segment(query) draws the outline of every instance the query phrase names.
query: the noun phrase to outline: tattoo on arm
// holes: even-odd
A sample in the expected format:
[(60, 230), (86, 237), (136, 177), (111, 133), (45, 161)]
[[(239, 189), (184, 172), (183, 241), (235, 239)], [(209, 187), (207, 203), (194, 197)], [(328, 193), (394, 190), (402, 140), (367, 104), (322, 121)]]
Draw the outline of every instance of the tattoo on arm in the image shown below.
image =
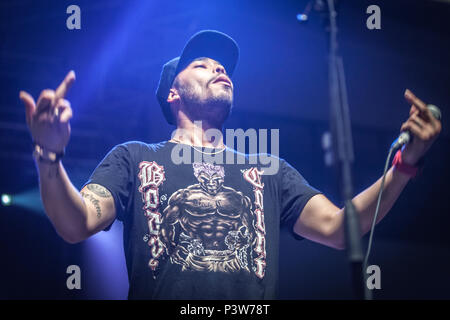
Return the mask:
[(81, 192), (82, 197), (88, 199), (94, 206), (97, 212), (97, 217), (100, 218), (101, 216), (101, 210), (99, 202), (99, 200), (94, 198), (91, 194), (87, 194), (83, 192)]
[(87, 187), (87, 189), (91, 191), (97, 195), (103, 198), (108, 198), (112, 196), (110, 192), (105, 188), (102, 186), (98, 184), (88, 184)]

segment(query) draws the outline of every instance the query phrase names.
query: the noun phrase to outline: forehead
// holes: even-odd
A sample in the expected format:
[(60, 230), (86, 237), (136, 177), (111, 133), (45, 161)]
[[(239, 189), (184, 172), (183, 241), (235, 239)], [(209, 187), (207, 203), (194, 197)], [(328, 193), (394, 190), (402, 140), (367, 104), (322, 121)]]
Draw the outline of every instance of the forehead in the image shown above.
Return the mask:
[(220, 62), (210, 58), (206, 57), (200, 57), (195, 59), (188, 65), (194, 64), (199, 61), (205, 63), (212, 65), (223, 65)]

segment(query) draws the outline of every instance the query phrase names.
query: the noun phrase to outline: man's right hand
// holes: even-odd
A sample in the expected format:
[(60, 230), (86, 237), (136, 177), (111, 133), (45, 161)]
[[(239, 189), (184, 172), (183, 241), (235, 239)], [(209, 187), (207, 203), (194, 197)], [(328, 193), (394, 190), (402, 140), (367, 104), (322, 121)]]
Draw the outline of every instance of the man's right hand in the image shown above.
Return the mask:
[[(43, 162), (38, 161), (39, 182), (42, 201), (46, 212), (57, 232), (64, 240), (70, 243), (77, 243), (109, 226), (117, 216), (113, 196), (105, 187), (97, 184), (87, 184), (80, 193), (70, 180), (61, 162), (54, 166), (41, 165)], [(70, 126), (69, 121), (72, 116), (72, 110), (69, 101), (64, 99), (75, 78), (75, 73), (71, 70), (56, 90), (47, 89), (42, 91), (36, 103), (31, 95), (23, 91), (20, 92), (20, 98), (26, 106), (26, 120), (34, 142), (50, 152), (61, 153), (68, 143), (70, 136)]]
[(24, 103), (26, 110), (26, 121), (32, 137), (35, 143), (48, 150), (57, 153), (62, 152), (68, 143), (70, 136), (70, 125), (69, 121), (72, 117), (72, 110), (69, 101), (65, 99), (66, 94), (75, 80), (75, 75), (74, 71), (70, 71), (56, 90), (47, 89), (42, 91), (36, 104), (31, 95), (24, 91), (20, 91), (20, 98)]

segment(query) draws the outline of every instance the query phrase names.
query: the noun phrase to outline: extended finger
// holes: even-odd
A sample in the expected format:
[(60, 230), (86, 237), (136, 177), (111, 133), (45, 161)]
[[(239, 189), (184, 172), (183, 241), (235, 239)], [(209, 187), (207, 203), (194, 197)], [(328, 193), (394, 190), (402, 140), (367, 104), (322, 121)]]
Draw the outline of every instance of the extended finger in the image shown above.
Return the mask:
[(404, 95), (407, 101), (415, 106), (425, 118), (430, 118), (432, 117), (430, 112), (426, 105), (422, 100), (418, 98), (408, 89), (407, 88)]
[(20, 91), (19, 96), (20, 100), (21, 99), (25, 106), (26, 121), (28, 125), (30, 125), (32, 116), (36, 108), (36, 104), (33, 97), (31, 95), (24, 91)]
[(56, 97), (57, 99), (62, 98), (64, 98), (75, 80), (75, 73), (72, 69), (66, 76), (65, 78), (56, 90)]

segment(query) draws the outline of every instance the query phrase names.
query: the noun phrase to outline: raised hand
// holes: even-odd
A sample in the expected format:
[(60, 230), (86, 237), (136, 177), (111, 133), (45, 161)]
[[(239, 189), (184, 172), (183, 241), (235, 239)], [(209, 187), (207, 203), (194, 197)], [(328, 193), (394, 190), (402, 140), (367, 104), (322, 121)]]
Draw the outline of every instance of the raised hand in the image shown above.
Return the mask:
[(405, 98), (411, 105), (409, 118), (401, 127), (400, 131), (409, 130), (414, 135), (414, 139), (409, 143), (407, 144), (402, 152), (402, 158), (407, 164), (415, 165), (420, 159), (424, 155), (441, 132), (442, 126), (441, 121), (433, 117), (433, 116), (425, 103), (414, 95), (410, 90), (405, 90)]
[(75, 80), (75, 75), (74, 71), (70, 71), (56, 90), (47, 89), (42, 91), (36, 104), (31, 95), (24, 91), (20, 91), (19, 97), (24, 103), (26, 110), (26, 121), (32, 137), (34, 141), (42, 147), (50, 151), (57, 153), (62, 152), (68, 143), (70, 136), (70, 125), (69, 121), (72, 117), (72, 111), (70, 103), (65, 97), (68, 91)]

